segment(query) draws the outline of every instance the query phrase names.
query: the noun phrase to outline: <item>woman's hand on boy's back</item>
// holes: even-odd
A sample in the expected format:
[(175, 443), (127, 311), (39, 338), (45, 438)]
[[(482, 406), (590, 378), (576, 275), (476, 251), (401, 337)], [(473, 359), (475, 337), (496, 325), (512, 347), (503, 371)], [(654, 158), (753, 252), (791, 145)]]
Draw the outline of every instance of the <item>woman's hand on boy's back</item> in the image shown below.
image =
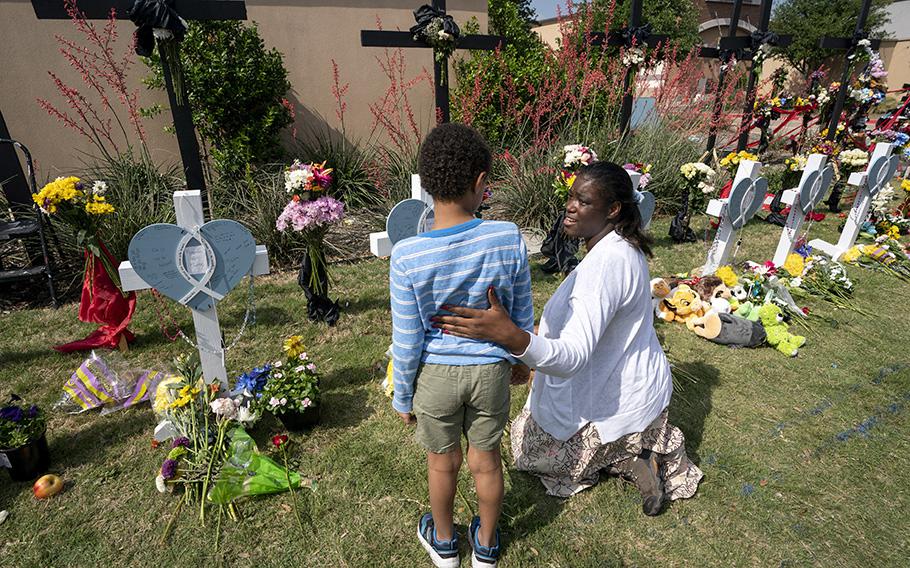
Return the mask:
[(496, 343), (513, 353), (523, 353), (527, 348), (530, 341), (529, 334), (517, 326), (499, 300), (494, 288), (490, 286), (488, 293), (490, 308), (482, 310), (457, 306), (443, 305), (442, 309), (455, 315), (437, 315), (432, 318), (435, 328), (441, 329), (444, 333), (466, 338), (485, 340)]

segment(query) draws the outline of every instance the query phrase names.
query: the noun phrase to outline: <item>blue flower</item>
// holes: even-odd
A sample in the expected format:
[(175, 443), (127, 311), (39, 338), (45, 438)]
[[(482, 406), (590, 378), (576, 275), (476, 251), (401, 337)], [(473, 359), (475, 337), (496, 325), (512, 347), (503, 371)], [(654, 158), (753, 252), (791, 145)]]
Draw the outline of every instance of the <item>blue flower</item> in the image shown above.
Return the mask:
[(235, 387), (235, 391), (240, 392), (247, 392), (255, 394), (263, 389), (268, 380), (271, 370), (271, 364), (267, 364), (263, 366), (255, 368), (253, 370), (238, 377)]
[(17, 406), (8, 406), (0, 409), (0, 418), (8, 420), (14, 422), (20, 422), (24, 418), (24, 414), (21, 408)]

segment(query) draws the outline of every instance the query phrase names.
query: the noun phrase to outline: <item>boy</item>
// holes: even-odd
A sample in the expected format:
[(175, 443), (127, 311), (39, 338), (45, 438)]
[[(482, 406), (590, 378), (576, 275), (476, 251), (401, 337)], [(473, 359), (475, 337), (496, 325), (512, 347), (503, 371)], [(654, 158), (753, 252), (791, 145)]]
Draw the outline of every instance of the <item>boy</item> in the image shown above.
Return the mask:
[(458, 537), (453, 524), (453, 508), (458, 472), (462, 463), (461, 434), (468, 440), (467, 462), (475, 482), (479, 513), (472, 521), (468, 535), (472, 550), (473, 567), (495, 567), (500, 553), (498, 523), (503, 497), (503, 476), (499, 445), (509, 411), (509, 383), (513, 358), (503, 348), (491, 343), (458, 338), (432, 327), (433, 319), (444, 304), (488, 308), (487, 291), (492, 286), (518, 326), (531, 332), (533, 325), (533, 310), (526, 248), (517, 227), (511, 223), (479, 220), (474, 215), (482, 200), (491, 163), (491, 152), (482, 137), (472, 128), (454, 123), (437, 126), (425, 139), (418, 159), (422, 185), (434, 198), (434, 230), (396, 243), (391, 255), (390, 290), (393, 326), (394, 407), (406, 424), (416, 423), (416, 439), (427, 451), (429, 495), (432, 512), (423, 515), (418, 524), (418, 537), (437, 568), (459, 567)]

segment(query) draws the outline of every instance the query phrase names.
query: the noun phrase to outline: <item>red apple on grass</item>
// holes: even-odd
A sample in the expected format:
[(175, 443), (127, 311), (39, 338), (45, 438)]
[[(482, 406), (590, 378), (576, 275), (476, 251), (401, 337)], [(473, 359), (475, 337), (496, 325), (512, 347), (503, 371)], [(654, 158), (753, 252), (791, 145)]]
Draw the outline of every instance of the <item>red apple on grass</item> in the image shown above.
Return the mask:
[(38, 499), (45, 499), (54, 496), (63, 490), (63, 482), (60, 477), (52, 474), (47, 474), (38, 479), (33, 486), (33, 490), (34, 496)]

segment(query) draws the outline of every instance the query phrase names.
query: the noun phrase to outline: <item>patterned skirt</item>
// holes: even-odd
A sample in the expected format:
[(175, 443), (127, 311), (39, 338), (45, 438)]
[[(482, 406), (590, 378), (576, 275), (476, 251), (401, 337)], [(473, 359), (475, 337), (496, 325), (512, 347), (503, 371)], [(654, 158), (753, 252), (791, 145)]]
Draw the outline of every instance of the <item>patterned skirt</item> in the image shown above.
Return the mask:
[(558, 440), (543, 430), (532, 418), (526, 407), (513, 422), (511, 432), (511, 445), (516, 468), (539, 476), (549, 495), (566, 498), (596, 484), (602, 470), (607, 470), (613, 464), (636, 456), (644, 450), (650, 450), (656, 454), (666, 495), (672, 500), (693, 497), (704, 474), (689, 460), (685, 452), (683, 432), (669, 424), (666, 408), (643, 432), (629, 434), (608, 444), (602, 444), (594, 424), (587, 424), (567, 441)]

